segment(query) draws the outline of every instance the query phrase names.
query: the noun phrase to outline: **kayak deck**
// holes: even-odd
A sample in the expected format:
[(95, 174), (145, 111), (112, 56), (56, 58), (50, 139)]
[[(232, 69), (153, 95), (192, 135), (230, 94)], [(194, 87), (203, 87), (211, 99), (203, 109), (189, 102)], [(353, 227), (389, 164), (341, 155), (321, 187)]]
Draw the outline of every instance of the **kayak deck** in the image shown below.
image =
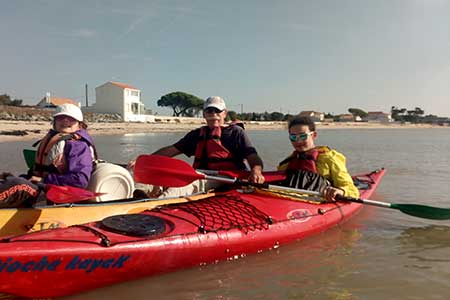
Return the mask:
[(136, 213), (159, 206), (174, 203), (193, 201), (212, 195), (213, 194), (198, 194), (185, 197), (180, 197), (161, 199), (126, 199), (107, 202), (93, 203), (73, 203), (43, 206), (39, 206), (30, 208), (6, 208), (0, 209), (0, 236), (21, 234), (48, 229), (67, 227), (73, 225), (96, 221), (112, 215)]

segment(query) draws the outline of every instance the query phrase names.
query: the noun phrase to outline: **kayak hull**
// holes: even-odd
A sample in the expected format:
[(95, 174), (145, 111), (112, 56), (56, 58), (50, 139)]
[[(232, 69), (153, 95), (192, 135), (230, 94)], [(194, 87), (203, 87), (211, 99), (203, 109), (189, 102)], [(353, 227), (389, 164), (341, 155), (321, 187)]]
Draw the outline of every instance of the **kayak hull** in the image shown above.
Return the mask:
[[(25, 297), (55, 297), (68, 295), (116, 283), (212, 262), (235, 259), (250, 253), (256, 253), (316, 234), (345, 221), (361, 209), (361, 204), (353, 203), (335, 203), (317, 204), (295, 200), (295, 201), (259, 193), (245, 194), (234, 190), (193, 202), (171, 205), (138, 214), (140, 218), (152, 220), (164, 220), (164, 231), (145, 236), (127, 235), (105, 225), (105, 221), (52, 230), (48, 230), (4, 239), (0, 244), (0, 292), (4, 294)], [(361, 191), (361, 197), (370, 197), (384, 173), (384, 169), (367, 177), (372, 181), (370, 188)]]

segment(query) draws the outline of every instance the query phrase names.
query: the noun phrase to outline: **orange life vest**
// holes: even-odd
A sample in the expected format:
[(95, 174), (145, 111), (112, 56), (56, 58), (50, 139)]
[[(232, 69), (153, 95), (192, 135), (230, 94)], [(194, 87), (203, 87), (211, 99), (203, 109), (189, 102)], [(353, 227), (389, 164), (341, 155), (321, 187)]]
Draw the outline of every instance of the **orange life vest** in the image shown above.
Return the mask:
[(63, 172), (66, 166), (66, 162), (63, 153), (52, 159), (51, 165), (46, 164), (46, 160), (48, 155), (51, 150), (58, 142), (63, 141), (75, 139), (80, 141), (81, 136), (77, 134), (70, 134), (58, 133), (54, 134), (50, 131), (42, 140), (38, 141), (39, 145), (37, 152), (35, 163), (33, 169), (33, 175), (43, 177), (49, 173), (59, 173)]
[(231, 152), (223, 146), (221, 142), (222, 128), (220, 127), (215, 127), (211, 129), (207, 126), (203, 126), (200, 130), (199, 140), (196, 147), (195, 156), (193, 167), (198, 168), (214, 170), (240, 170)]

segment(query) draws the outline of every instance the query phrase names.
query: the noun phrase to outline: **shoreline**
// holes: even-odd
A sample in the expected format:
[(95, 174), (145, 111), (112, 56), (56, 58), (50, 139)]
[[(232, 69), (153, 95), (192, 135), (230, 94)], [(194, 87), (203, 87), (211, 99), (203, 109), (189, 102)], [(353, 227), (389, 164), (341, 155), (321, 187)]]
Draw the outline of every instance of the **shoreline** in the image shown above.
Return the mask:
[[(119, 135), (129, 133), (146, 133), (155, 132), (159, 133), (170, 132), (187, 132), (198, 127), (204, 125), (199, 122), (191, 122), (187, 123), (181, 122), (140, 123), (121, 122), (100, 123), (89, 123), (88, 128), (89, 133), (93, 136), (98, 135)], [(50, 122), (42, 121), (22, 121), (0, 120), (0, 142), (14, 142), (41, 139), (51, 127)], [(391, 124), (373, 123), (351, 122), (335, 122), (331, 123), (323, 123), (317, 124), (317, 129), (402, 129), (425, 128), (435, 128), (450, 129), (450, 126), (444, 126), (424, 124)], [(246, 130), (282, 130), (287, 128), (286, 122), (245, 122), (245, 126)]]

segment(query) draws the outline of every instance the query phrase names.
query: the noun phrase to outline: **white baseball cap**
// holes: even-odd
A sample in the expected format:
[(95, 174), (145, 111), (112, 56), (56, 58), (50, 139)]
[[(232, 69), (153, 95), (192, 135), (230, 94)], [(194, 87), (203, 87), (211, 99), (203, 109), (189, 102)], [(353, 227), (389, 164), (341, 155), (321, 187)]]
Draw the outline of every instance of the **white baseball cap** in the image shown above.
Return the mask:
[(61, 115), (69, 116), (80, 122), (84, 121), (83, 120), (83, 115), (81, 109), (77, 106), (73, 104), (67, 103), (66, 103), (56, 107), (55, 115), (54, 113), (53, 116), (54, 117)]
[(221, 97), (217, 96), (213, 96), (208, 98), (204, 104), (203, 108), (204, 110), (211, 107), (216, 108), (222, 111), (226, 109), (226, 106), (224, 101)]

